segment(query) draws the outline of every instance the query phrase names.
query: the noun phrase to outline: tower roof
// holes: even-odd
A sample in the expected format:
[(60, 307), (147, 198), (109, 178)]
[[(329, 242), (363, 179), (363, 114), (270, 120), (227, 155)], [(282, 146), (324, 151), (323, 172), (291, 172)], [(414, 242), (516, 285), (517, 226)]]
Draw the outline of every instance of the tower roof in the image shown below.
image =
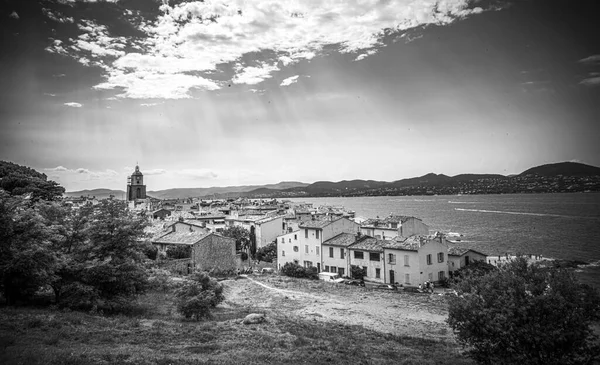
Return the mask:
[(137, 164), (134, 172), (132, 175), (132, 176), (137, 175), (142, 176), (144, 175), (140, 172), (139, 167)]

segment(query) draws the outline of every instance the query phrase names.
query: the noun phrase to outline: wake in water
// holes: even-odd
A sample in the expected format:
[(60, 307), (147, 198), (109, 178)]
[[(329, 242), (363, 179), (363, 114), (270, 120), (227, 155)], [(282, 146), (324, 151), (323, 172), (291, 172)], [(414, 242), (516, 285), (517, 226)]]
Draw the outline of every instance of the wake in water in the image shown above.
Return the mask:
[(462, 202), (456, 201), (448, 201), (449, 204), (478, 204), (478, 202), (472, 202), (466, 201)]
[(519, 212), (505, 211), (501, 211), (489, 210), (477, 209), (455, 208), (455, 210), (460, 211), (478, 212), (487, 213), (507, 214), (518, 215), (540, 216), (541, 217), (559, 217), (563, 218), (594, 219), (598, 218), (592, 217), (579, 216), (561, 215), (556, 214), (538, 213)]

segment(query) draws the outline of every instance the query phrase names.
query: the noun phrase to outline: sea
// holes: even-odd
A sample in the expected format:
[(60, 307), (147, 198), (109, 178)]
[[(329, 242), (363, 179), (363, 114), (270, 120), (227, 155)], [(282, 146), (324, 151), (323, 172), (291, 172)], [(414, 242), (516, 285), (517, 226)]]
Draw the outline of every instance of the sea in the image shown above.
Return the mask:
[(342, 206), (348, 210), (354, 210), (357, 218), (387, 217), (390, 213), (418, 217), (429, 226), (432, 232), (439, 231), (450, 235), (449, 238), (456, 241), (456, 245), (473, 248), (489, 255), (519, 254), (528, 254), (541, 255), (545, 258), (585, 261), (587, 265), (580, 266), (575, 270), (581, 281), (594, 286), (600, 289), (600, 193), (558, 193), (552, 194), (451, 195), (429, 196), (332, 197), (320, 198), (299, 198), (289, 199), (295, 202), (312, 203), (314, 207), (322, 205)]

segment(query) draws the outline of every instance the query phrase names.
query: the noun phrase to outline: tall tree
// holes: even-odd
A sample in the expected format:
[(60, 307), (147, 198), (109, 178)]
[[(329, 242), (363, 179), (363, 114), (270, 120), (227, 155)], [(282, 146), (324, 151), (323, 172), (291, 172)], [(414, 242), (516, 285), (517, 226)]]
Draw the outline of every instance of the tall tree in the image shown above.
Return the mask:
[(491, 364), (586, 364), (591, 363), (600, 355), (600, 347), (590, 326), (593, 321), (600, 319), (600, 298), (597, 291), (586, 285), (578, 283), (573, 273), (563, 269), (541, 267), (535, 264), (529, 265), (526, 259), (521, 257), (499, 269), (460, 278), (455, 285), (458, 295), (450, 298), (448, 322), (455, 332), (460, 342), (469, 348), (469, 354), (480, 363)]
[(247, 251), (250, 241), (250, 235), (249, 231), (244, 228), (240, 226), (233, 226), (225, 229), (222, 233), (223, 236), (233, 238), (236, 240), (236, 251)]

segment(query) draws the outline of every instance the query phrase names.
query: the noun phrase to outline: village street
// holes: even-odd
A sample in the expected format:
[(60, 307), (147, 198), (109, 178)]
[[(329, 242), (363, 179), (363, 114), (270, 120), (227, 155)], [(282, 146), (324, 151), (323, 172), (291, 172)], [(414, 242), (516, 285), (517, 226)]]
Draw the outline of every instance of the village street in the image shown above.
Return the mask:
[(325, 322), (335, 322), (347, 325), (358, 325), (376, 331), (398, 335), (407, 335), (417, 337), (451, 340), (451, 332), (445, 321), (447, 317), (446, 301), (443, 296), (437, 295), (383, 291), (320, 281), (313, 281), (274, 276), (251, 276), (237, 280), (226, 280), (221, 282), (225, 287), (226, 300), (220, 307), (238, 307), (254, 308), (258, 311), (273, 316), (285, 315)]

